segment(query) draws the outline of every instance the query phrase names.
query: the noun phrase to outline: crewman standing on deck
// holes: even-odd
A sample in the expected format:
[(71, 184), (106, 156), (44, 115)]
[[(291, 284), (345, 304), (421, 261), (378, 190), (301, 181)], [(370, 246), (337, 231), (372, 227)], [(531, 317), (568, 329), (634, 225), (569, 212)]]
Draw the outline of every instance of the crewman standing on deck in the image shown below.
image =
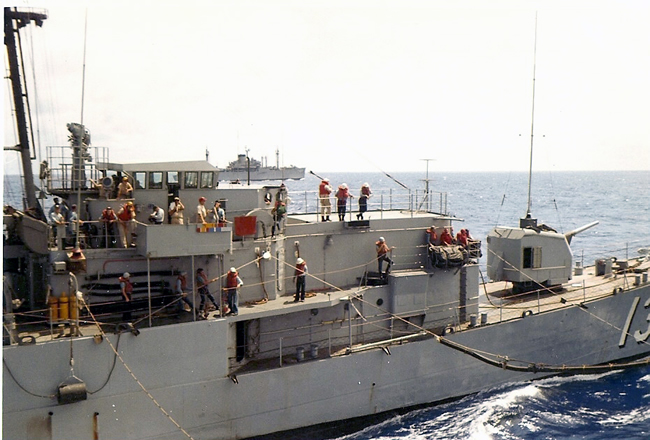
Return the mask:
[(333, 190), (329, 183), (329, 179), (324, 178), (319, 186), (319, 198), (321, 209), (321, 222), (330, 221), (331, 209), (331, 204), (330, 195)]
[(243, 282), (239, 276), (237, 269), (235, 267), (231, 267), (227, 275), (226, 282), (226, 288), (228, 301), (228, 305), (230, 309), (229, 315), (238, 316), (238, 288), (242, 286)]
[(130, 280), (130, 274), (126, 271), (119, 279), (122, 297), (126, 303), (124, 307), (123, 318), (124, 321), (130, 321), (132, 318), (131, 309), (132, 311), (132, 298), (133, 286)]
[(294, 275), (294, 281), (296, 285), (296, 290), (294, 302), (299, 302), (297, 301), (305, 302), (306, 279), (306, 275), (308, 270), (305, 260), (301, 258), (297, 258), (295, 270)]

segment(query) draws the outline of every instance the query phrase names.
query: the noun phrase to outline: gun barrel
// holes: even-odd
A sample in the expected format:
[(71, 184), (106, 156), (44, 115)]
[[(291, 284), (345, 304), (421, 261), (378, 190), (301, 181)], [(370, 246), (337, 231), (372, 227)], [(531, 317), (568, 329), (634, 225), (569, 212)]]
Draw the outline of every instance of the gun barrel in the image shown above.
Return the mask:
[(570, 243), (572, 238), (579, 233), (591, 228), (599, 224), (599, 221), (595, 221), (580, 227), (565, 234), (566, 238), (570, 245)]

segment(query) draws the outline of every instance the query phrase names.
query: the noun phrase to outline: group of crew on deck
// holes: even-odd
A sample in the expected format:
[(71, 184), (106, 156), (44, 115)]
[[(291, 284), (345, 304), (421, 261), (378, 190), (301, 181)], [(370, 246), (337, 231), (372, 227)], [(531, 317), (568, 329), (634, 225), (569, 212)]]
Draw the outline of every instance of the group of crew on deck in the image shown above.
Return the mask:
[(453, 235), (453, 228), (444, 228), (438, 237), (436, 226), (432, 226), (426, 230), (427, 244), (435, 246), (443, 246), (460, 245), (464, 247), (468, 247), (469, 241), (473, 239), (468, 229), (461, 229), (459, 233), (457, 233), (455, 239)]
[[(197, 268), (195, 276), (195, 283), (200, 300), (199, 307), (195, 309), (194, 303), (190, 300), (192, 292), (188, 285), (187, 271), (180, 271), (176, 277), (174, 288), (174, 292), (176, 296), (175, 302), (179, 316), (184, 311), (192, 313), (196, 311), (198, 319), (206, 320), (211, 312), (218, 311), (216, 317), (223, 316), (237, 316), (239, 311), (239, 290), (244, 284), (236, 268), (232, 266), (225, 276), (225, 280), (221, 298), (221, 306), (209, 289), (209, 285), (217, 281), (220, 277), (209, 279), (203, 268)], [(119, 279), (121, 293), (124, 303), (122, 319), (129, 322), (132, 318), (132, 313), (134, 309), (132, 305), (134, 286), (129, 272), (125, 272)], [(305, 260), (299, 257), (296, 261), (293, 278), (296, 288), (294, 302), (305, 302), (306, 280), (308, 269)]]
[[(332, 211), (332, 207), (330, 197), (333, 191), (333, 189), (328, 178), (323, 178), (319, 186), (319, 198), (322, 222), (331, 221), (330, 216)], [(337, 212), (339, 221), (344, 221), (347, 210), (348, 200), (354, 198), (349, 189), (347, 183), (341, 183), (334, 194), (336, 200)], [(372, 194), (370, 187), (368, 183), (364, 183), (360, 189), (358, 202), (359, 210), (356, 216), (357, 220), (363, 220), (368, 208), (368, 200)]]

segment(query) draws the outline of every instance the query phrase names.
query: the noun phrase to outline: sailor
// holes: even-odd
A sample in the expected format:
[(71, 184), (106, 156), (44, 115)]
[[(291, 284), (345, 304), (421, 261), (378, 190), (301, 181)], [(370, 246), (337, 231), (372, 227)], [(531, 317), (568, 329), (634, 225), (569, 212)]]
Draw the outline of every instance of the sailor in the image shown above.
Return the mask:
[(276, 193), (275, 200), (276, 198), (275, 204), (276, 208), (281, 202), (285, 203), (285, 205), (289, 202), (288, 197), (288, 192), (286, 187), (284, 183), (281, 183), (280, 187)]
[(272, 209), (272, 213), (274, 222), (272, 228), (272, 236), (274, 236), (277, 228), (278, 233), (282, 233), (284, 225), (284, 220), (286, 212), (286, 207), (284, 202), (280, 202), (278, 206)]
[(61, 210), (60, 205), (57, 204), (53, 206), (52, 211), (49, 216), (49, 220), (48, 223), (52, 226), (53, 236), (56, 241), (58, 227), (65, 224), (65, 220), (62, 214), (61, 215)]
[(130, 321), (132, 318), (131, 312), (132, 308), (132, 303), (131, 305), (132, 298), (133, 286), (130, 280), (130, 274), (126, 271), (119, 279), (122, 297), (127, 304), (124, 306), (123, 319), (125, 321)]
[(332, 191), (332, 188), (329, 183), (329, 179), (326, 178), (322, 180), (319, 186), (319, 198), (321, 209), (321, 222), (330, 221), (331, 209), (331, 204), (330, 195)]
[(468, 240), (465, 229), (461, 229), (459, 233), (456, 236), (456, 240), (457, 244), (467, 247), (468, 243)]
[(136, 215), (133, 203), (129, 201), (121, 207), (117, 214), (120, 240), (123, 248), (136, 245), (132, 241), (132, 233), (135, 223), (135, 219)]
[(447, 228), (444, 228), (442, 233), (440, 237), (440, 245), (447, 246), (452, 245), (453, 241), (453, 236), (452, 236)]
[(209, 291), (208, 284), (214, 280), (208, 281), (207, 275), (205, 273), (202, 268), (198, 268), (196, 274), (196, 281), (197, 289), (201, 299), (200, 305), (199, 309), (201, 313), (198, 319), (207, 319), (208, 315), (208, 307), (206, 303), (206, 297), (211, 301), (216, 311), (219, 307), (215, 300), (213, 296)]
[(178, 275), (176, 281), (175, 291), (178, 296), (179, 294), (179, 299), (177, 302), (179, 312), (185, 310), (183, 303), (187, 304), (190, 308), (190, 313), (194, 308), (192, 301), (188, 298), (187, 283), (187, 271), (181, 271)]
[(364, 183), (361, 188), (360, 193), (358, 204), (359, 204), (359, 212), (357, 215), (357, 220), (363, 220), (364, 218), (363, 216), (366, 211), (367, 213), (367, 202), (371, 195), (371, 191), (368, 183)]
[(216, 200), (214, 203), (213, 209), (211, 211), (211, 222), (216, 223), (222, 225), (226, 223), (227, 222), (225, 214), (225, 210), (221, 207), (221, 205), (220, 201)]
[(132, 196), (133, 189), (132, 185), (128, 182), (128, 177), (124, 176), (117, 189), (117, 199), (122, 199), (131, 198)]
[(163, 224), (164, 220), (164, 210), (158, 206), (154, 206), (152, 212), (149, 217), (149, 222), (156, 225), (159, 225)]
[(74, 237), (76, 233), (77, 229), (76, 225), (79, 221), (79, 227), (82, 222), (80, 222), (77, 212), (77, 204), (72, 204), (69, 216), (69, 221), (67, 227), (67, 233), (68, 237)]
[(106, 247), (114, 247), (116, 242), (115, 237), (115, 225), (117, 221), (117, 217), (115, 212), (111, 206), (107, 206), (102, 212), (100, 219), (100, 221), (103, 225), (105, 238), (105, 243)]
[(173, 202), (170, 203), (169, 208), (169, 215), (171, 220), (171, 224), (178, 224), (183, 225), (183, 212), (185, 208), (179, 197), (175, 197)]
[(226, 288), (228, 301), (228, 305), (230, 309), (229, 315), (238, 316), (238, 293), (237, 289), (243, 285), (243, 283), (235, 267), (231, 267), (227, 275), (226, 282)]
[(199, 200), (199, 205), (197, 205), (196, 216), (196, 223), (202, 224), (206, 224), (207, 222), (207, 208), (205, 207), (205, 203), (207, 199), (204, 197), (200, 197)]
[(337, 209), (339, 221), (344, 221), (346, 210), (348, 198), (354, 197), (349, 194), (349, 190), (347, 185), (348, 184), (344, 183), (339, 186), (335, 195), (337, 199)]
[(301, 258), (297, 258), (295, 270), (294, 275), (294, 281), (296, 285), (296, 290), (294, 302), (299, 302), (297, 301), (305, 302), (306, 279), (306, 275), (308, 270), (305, 260)]
[(53, 200), (54, 205), (51, 207), (48, 213), (48, 221), (55, 209), (56, 204), (57, 206), (58, 204), (60, 208), (60, 212), (63, 217), (64, 221), (67, 221), (68, 217), (69, 209), (67, 204), (65, 201), (61, 201), (58, 197), (54, 197)]
[[(379, 237), (379, 239), (376, 243), (376, 249), (378, 265), (378, 271), (381, 276), (385, 278), (389, 273), (393, 261), (388, 257), (388, 253), (391, 252), (394, 247), (389, 248), (386, 242), (384, 237)], [(382, 267), (384, 261), (388, 262), (385, 274), (382, 271)]]
[(427, 229), (426, 231), (427, 241), (429, 245), (436, 245), (438, 241), (437, 233), (436, 231), (436, 227), (432, 225), (432, 226)]

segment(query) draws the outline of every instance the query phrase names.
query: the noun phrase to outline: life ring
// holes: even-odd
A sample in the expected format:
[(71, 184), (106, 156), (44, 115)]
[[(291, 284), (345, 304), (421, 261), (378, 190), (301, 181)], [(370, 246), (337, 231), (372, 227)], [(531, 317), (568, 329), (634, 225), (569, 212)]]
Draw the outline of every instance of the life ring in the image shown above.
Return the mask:
[(532, 310), (527, 310), (523, 312), (522, 311), (521, 317), (524, 318), (533, 314)]

